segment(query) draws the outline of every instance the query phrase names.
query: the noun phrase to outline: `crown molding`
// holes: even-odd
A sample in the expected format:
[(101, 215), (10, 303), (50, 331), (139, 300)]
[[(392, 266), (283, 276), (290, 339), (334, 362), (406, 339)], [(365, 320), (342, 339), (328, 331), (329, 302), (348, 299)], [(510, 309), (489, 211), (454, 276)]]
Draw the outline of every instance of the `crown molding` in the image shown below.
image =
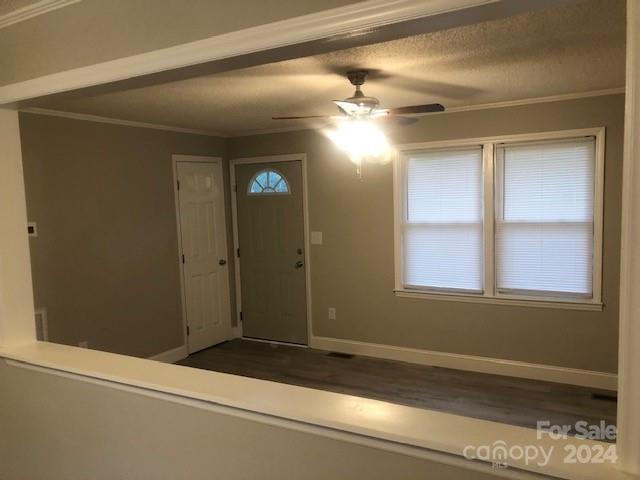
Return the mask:
[(425, 116), (432, 115), (436, 113), (452, 113), (468, 111), (489, 109), (496, 108), (504, 108), (525, 105), (540, 103), (545, 103), (578, 99), (601, 96), (620, 94), (625, 94), (625, 87), (615, 88), (591, 91), (570, 93), (539, 97), (535, 97), (520, 99), (482, 104), (477, 104), (465, 106), (453, 107), (448, 109), (443, 112), (437, 112), (421, 114), (416, 116)]
[(314, 126), (306, 125), (308, 126), (284, 127), (276, 128), (258, 129), (248, 130), (240, 132), (226, 134), (230, 138), (235, 138), (253, 136), (271, 134), (284, 133), (304, 131), (311, 130), (318, 130), (320, 127), (318, 125)]
[(100, 123), (111, 124), (132, 127), (143, 128), (167, 131), (179, 133), (191, 134), (223, 138), (227, 135), (217, 132), (173, 126), (112, 118), (80, 113), (68, 112), (41, 108), (31, 107), (18, 110), (21, 112), (27, 113), (50, 116)]
[[(621, 94), (625, 94), (625, 87), (615, 88), (583, 92), (579, 92), (540, 97), (536, 97), (490, 103), (461, 106), (448, 108), (443, 112), (436, 112), (408, 115), (406, 116), (417, 117), (439, 115), (478, 110), (482, 110), (498, 108), (504, 108), (542, 103), (564, 101), (601, 96)], [(318, 129), (316, 127), (308, 126), (302, 127), (287, 127), (268, 129), (259, 129), (227, 134), (227, 137), (233, 138), (259, 135), (283, 133)]]
[(37, 2), (15, 10), (0, 16), (0, 29), (52, 11), (80, 2), (82, 0), (42, 0)]
[[(88, 114), (69, 112), (35, 107), (31, 107), (18, 110), (21, 112), (102, 123), (152, 129), (223, 138), (233, 138), (311, 130), (318, 130), (318, 126), (307, 125), (303, 127), (285, 127), (269, 129), (259, 129), (233, 133), (227, 133), (207, 130), (186, 128), (153, 123), (142, 122)], [(413, 116), (417, 117), (448, 114), (469, 111), (501, 108), (579, 99), (610, 95), (625, 94), (625, 87), (592, 91), (563, 94), (541, 97), (537, 97), (482, 104), (454, 107), (448, 109), (443, 112), (419, 114)]]

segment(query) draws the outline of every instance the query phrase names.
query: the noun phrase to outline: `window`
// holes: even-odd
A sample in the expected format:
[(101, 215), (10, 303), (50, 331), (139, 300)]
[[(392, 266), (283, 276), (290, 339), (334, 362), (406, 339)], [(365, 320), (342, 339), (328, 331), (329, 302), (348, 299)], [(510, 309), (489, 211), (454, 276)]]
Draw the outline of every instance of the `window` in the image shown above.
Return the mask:
[(407, 196), (405, 221), (403, 225), (405, 277), (405, 285), (415, 288), (446, 289), (480, 293), (483, 289), (482, 186), (482, 151), (480, 147), (470, 149), (416, 152), (407, 157)]
[(603, 160), (601, 128), (553, 134), (520, 135), (491, 140), (442, 142), (431, 147), (428, 143), (403, 149), (396, 170), (396, 246), (396, 290), (400, 293), (418, 294), (436, 298), (440, 295), (475, 297), (481, 301), (520, 301), (529, 302), (552, 301), (570, 304), (600, 303), (600, 285)]
[(287, 181), (283, 175), (276, 171), (271, 169), (267, 169), (258, 172), (254, 175), (249, 183), (248, 195), (275, 194), (289, 194), (289, 186)]
[(592, 297), (594, 182), (595, 154), (595, 140), (591, 138), (526, 145), (500, 145), (496, 151), (496, 287), (498, 292), (550, 294), (554, 295)]

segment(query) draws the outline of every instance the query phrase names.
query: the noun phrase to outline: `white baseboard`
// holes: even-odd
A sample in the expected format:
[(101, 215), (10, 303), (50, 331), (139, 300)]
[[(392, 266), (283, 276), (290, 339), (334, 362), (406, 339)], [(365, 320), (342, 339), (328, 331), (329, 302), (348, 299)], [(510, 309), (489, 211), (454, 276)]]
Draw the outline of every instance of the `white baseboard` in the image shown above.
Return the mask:
[(500, 375), (575, 385), (608, 390), (617, 390), (617, 378), (616, 374), (517, 361), (409, 348), (325, 337), (312, 336), (310, 346), (313, 348), (401, 361), (418, 364)]
[(148, 359), (162, 362), (167, 363), (174, 363), (187, 357), (188, 356), (187, 345), (183, 345), (167, 351), (166, 351), (150, 357)]

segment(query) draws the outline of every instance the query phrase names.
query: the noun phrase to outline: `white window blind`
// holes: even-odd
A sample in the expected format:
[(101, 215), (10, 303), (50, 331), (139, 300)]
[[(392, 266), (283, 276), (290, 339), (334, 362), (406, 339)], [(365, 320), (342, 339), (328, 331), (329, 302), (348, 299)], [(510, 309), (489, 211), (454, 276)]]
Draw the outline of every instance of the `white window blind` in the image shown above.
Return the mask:
[(588, 137), (578, 139), (526, 144), (498, 145), (496, 151), (496, 219), (495, 228), (496, 286), (498, 293), (510, 293), (535, 295), (592, 297), (593, 284), (594, 206), (595, 138)]
[(483, 289), (482, 160), (482, 147), (474, 147), (454, 150), (412, 152), (407, 154), (405, 166), (406, 176), (405, 218), (403, 223), (404, 287), (411, 288), (475, 292), (481, 293)]

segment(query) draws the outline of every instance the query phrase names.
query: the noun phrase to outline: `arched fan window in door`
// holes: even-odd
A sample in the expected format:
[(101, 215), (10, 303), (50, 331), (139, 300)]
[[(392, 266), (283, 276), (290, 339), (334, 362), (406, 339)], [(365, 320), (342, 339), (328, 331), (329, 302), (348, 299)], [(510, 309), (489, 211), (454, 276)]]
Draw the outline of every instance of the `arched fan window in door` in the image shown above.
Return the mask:
[(248, 195), (285, 195), (290, 193), (289, 185), (285, 177), (280, 173), (272, 169), (266, 169), (258, 172), (253, 176), (249, 184)]

